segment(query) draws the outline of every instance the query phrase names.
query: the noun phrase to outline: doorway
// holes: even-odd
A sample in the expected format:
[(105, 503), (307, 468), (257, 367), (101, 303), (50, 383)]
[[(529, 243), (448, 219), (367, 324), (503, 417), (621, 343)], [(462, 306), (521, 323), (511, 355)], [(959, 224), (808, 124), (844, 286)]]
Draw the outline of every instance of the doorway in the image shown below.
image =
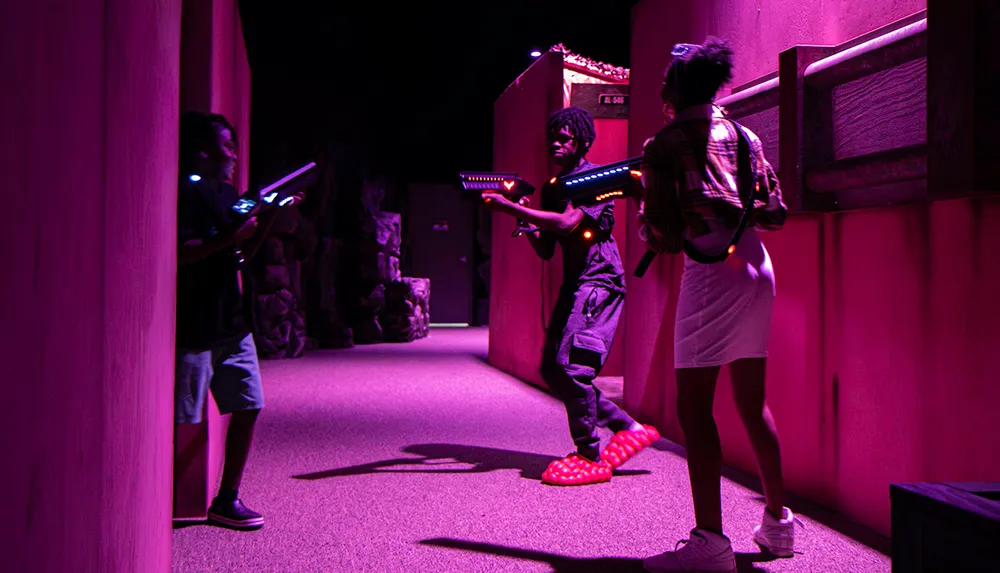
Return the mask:
[(476, 202), (463, 199), (459, 185), (427, 183), (411, 183), (408, 187), (407, 215), (404, 222), (408, 234), (409, 268), (404, 272), (409, 276), (430, 278), (430, 316), (432, 325), (466, 326), (472, 323), (473, 305), (473, 281)]

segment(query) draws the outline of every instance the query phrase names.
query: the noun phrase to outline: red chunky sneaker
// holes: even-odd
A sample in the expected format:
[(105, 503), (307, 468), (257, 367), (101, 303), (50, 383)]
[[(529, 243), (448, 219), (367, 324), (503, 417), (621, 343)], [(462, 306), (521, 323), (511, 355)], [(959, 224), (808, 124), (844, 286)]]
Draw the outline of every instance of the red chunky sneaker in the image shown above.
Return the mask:
[(660, 434), (653, 426), (644, 425), (642, 430), (628, 430), (617, 432), (608, 445), (600, 454), (601, 459), (613, 469), (617, 468), (648, 446), (660, 439)]
[(542, 475), (542, 482), (546, 484), (567, 486), (578, 485), (587, 485), (606, 482), (610, 480), (612, 476), (611, 467), (602, 461), (598, 462), (591, 461), (577, 453), (572, 453), (562, 459), (551, 462)]

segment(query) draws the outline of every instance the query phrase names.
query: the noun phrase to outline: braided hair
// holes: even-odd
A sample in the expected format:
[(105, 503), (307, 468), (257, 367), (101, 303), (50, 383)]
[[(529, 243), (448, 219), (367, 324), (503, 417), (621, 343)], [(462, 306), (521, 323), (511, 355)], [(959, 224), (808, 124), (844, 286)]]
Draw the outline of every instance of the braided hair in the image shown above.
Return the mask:
[(596, 138), (596, 132), (593, 118), (586, 110), (576, 107), (570, 107), (554, 111), (548, 119), (546, 127), (548, 133), (557, 132), (566, 126), (574, 139), (583, 144), (583, 149), (588, 150)]
[(674, 89), (686, 105), (696, 105), (711, 102), (720, 88), (733, 78), (733, 51), (727, 42), (709, 35), (702, 45), (675, 45), (675, 55), (665, 74), (664, 82), (667, 87)]

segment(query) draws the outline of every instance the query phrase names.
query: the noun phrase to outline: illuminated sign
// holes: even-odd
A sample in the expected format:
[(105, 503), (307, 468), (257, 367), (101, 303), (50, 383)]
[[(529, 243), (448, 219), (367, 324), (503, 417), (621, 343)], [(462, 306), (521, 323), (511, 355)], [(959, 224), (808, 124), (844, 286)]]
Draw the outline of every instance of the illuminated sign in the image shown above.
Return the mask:
[(599, 104), (603, 106), (627, 106), (629, 96), (626, 94), (599, 94)]

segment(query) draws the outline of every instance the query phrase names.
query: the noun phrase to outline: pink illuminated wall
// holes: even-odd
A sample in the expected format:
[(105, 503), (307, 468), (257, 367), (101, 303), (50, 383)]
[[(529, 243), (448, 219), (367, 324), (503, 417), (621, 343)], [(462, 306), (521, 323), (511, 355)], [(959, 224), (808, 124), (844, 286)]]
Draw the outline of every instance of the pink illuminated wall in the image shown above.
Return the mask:
[[(181, 104), (183, 111), (196, 110), (223, 114), (233, 123), (239, 138), (239, 159), (234, 184), (238, 189), (245, 189), (249, 176), (250, 96), (250, 73), (236, 0), (183, 0), (183, 22)], [(228, 417), (221, 417), (210, 393), (203, 422), (199, 424), (178, 426), (175, 442), (174, 518), (204, 518), (221, 473)]]
[(235, 186), (241, 190), (247, 185), (249, 170), (250, 98), (250, 71), (236, 0), (184, 0), (183, 27), (181, 104), (183, 110), (209, 111), (225, 115), (234, 125), (239, 135), (240, 145), (240, 161), (235, 178)]
[(669, 2), (642, 0), (632, 11), (630, 102), (630, 154), (639, 154), (643, 141), (662, 127), (661, 105), (658, 95), (663, 72), (670, 59), (669, 52), (675, 42), (701, 43), (708, 34), (715, 34), (730, 41), (735, 52), (736, 66), (732, 87), (743, 84), (778, 70), (778, 53), (798, 44), (836, 45), (927, 8), (927, 0), (679, 0)]
[(4, 415), (0, 417), (0, 530), (4, 571), (75, 572), (169, 571), (171, 560), (170, 498), (176, 260), (177, 127), (179, 107), (181, 1), (153, 0), (143, 3), (59, 0), (45, 3), (5, 2), (0, 9), (3, 49), (2, 152), (6, 222), (0, 228), (5, 248), (0, 251), (0, 265), (5, 277), (0, 309), (5, 332), (2, 346)]
[[(990, 245), (1000, 237), (989, 221), (1000, 215), (1000, 199), (983, 197), (792, 217), (784, 230), (764, 236), (775, 267), (778, 292), (770, 345), (768, 393), (782, 439), (787, 486), (883, 533), (889, 534), (889, 483), (905, 481), (995, 481), (1000, 472), (1000, 423), (993, 406), (1000, 401), (990, 351), (1000, 343), (999, 271), (993, 263)], [(926, 2), (805, 1), (665, 2), (645, 0), (633, 11), (630, 147), (637, 154), (643, 140), (661, 127), (658, 87), (673, 42), (701, 42), (707, 32), (732, 40), (738, 58), (735, 85), (777, 71), (777, 53), (796, 44), (838, 44), (926, 8)], [(667, 437), (682, 442), (675, 414), (675, 388), (672, 369), (672, 326), (680, 257), (660, 257), (643, 280), (631, 282), (626, 305), (626, 405), (643, 418), (660, 423)], [(720, 385), (716, 409), (726, 462), (750, 472), (756, 471), (750, 448), (734, 410), (727, 377)], [(629, 231), (628, 264), (633, 266), (643, 251), (632, 226)]]
[[(551, 285), (558, 287), (561, 270), (560, 262), (543, 262), (533, 251), (526, 239), (510, 237), (516, 222), (506, 214), (493, 214), (491, 248), (490, 326), (489, 363), (524, 380), (546, 387), (539, 374), (545, 327), (557, 294)], [(551, 176), (546, 143), (545, 124), (550, 113), (562, 107), (562, 53), (546, 52), (510, 86), (496, 102), (494, 114), (494, 170), (515, 172), (538, 188)], [(537, 206), (538, 197), (532, 197)]]

